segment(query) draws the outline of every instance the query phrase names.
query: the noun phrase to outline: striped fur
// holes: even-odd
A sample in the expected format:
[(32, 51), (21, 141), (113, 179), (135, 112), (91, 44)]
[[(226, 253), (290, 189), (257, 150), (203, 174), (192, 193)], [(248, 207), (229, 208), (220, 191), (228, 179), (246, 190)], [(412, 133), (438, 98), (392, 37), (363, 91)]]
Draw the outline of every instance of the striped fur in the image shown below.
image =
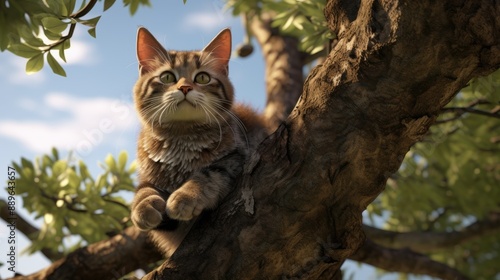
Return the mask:
[[(228, 63), (231, 50), (231, 35), (228, 29), (222, 31), (201, 51), (166, 51), (146, 29), (140, 28), (138, 34), (137, 50), (140, 69), (140, 76), (134, 88), (134, 101), (142, 126), (138, 141), (139, 184), (132, 205), (132, 221), (139, 229), (149, 231), (153, 240), (164, 254), (169, 256), (190, 228), (180, 222), (185, 231), (175, 235), (166, 231), (175, 229), (180, 221), (189, 221), (199, 215), (202, 210), (216, 207), (219, 202), (231, 189), (233, 181), (241, 171), (243, 164), (251, 151), (267, 133), (261, 118), (248, 107), (240, 105), (233, 106), (234, 92), (228, 77)], [(210, 80), (200, 78), (196, 76), (207, 74)]]

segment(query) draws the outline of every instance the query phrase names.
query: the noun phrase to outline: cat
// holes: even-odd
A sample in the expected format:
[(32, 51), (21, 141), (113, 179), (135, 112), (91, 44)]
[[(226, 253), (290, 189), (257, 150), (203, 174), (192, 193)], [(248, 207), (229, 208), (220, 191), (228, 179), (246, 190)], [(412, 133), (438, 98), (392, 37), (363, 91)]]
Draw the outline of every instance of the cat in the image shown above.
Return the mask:
[(140, 230), (147, 231), (158, 248), (166, 257), (170, 256), (188, 232), (194, 218), (206, 209), (213, 209), (230, 191), (237, 176), (242, 170), (244, 162), (255, 147), (268, 133), (265, 121), (261, 116), (245, 105), (233, 104), (234, 90), (229, 78), (229, 69), (228, 65), (231, 54), (231, 29), (223, 29), (202, 51), (167, 51), (146, 28), (140, 27), (137, 34), (137, 57), (139, 65), (139, 77), (133, 89), (135, 107), (142, 125), (137, 142), (138, 174), (139, 183), (131, 206), (131, 220)]

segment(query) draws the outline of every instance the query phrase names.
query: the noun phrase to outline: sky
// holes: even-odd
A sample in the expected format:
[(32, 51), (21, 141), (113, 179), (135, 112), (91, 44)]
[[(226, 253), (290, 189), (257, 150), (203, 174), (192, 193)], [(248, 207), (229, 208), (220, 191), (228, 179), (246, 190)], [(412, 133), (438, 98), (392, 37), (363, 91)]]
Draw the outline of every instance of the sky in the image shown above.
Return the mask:
[[(135, 158), (135, 148), (139, 125), (132, 103), (132, 88), (138, 76), (138, 68), (135, 52), (135, 39), (137, 28), (141, 26), (148, 28), (167, 49), (186, 50), (201, 49), (223, 28), (230, 27), (233, 35), (233, 49), (243, 41), (243, 29), (239, 18), (232, 17), (231, 13), (223, 10), (224, 0), (209, 1), (189, 0), (184, 5), (182, 0), (152, 1), (152, 7), (141, 7), (133, 17), (120, 0), (108, 11), (102, 13), (102, 1), (98, 3), (87, 19), (102, 15), (97, 27), (97, 38), (90, 37), (84, 26), (78, 26), (71, 42), (71, 47), (66, 53), (67, 63), (62, 63), (68, 77), (54, 75), (47, 64), (39, 73), (28, 75), (24, 72), (26, 60), (7, 52), (0, 53), (0, 104), (1, 108), (0, 127), (1, 166), (5, 169), (14, 161), (19, 162), (21, 157), (31, 159), (49, 152), (52, 147), (57, 147), (63, 157), (71, 150), (77, 158), (85, 161), (94, 177), (101, 173), (98, 164), (109, 154), (116, 156), (123, 150), (128, 152), (130, 158)], [(253, 55), (247, 58), (233, 57), (230, 63), (230, 77), (235, 88), (237, 101), (247, 103), (258, 109), (262, 109), (265, 101), (264, 64), (260, 51), (254, 43), (256, 48)], [(50, 264), (39, 254), (29, 256), (21, 251), (28, 245), (28, 241), (21, 233), (17, 233), (18, 249), (17, 271), (23, 274), (36, 272)], [(0, 252), (5, 252), (7, 229), (3, 220), (0, 224)], [(0, 270), (1, 277), (12, 276), (4, 265)], [(0, 198), (5, 199), (8, 195), (2, 187)], [(30, 217), (25, 211), (20, 211), (19, 215)], [(5, 263), (6, 257), (1, 254), (0, 261)], [(17, 209), (21, 208), (23, 204), (18, 200)], [(42, 223), (31, 219), (35, 225)], [(365, 279), (375, 279), (373, 275)]]

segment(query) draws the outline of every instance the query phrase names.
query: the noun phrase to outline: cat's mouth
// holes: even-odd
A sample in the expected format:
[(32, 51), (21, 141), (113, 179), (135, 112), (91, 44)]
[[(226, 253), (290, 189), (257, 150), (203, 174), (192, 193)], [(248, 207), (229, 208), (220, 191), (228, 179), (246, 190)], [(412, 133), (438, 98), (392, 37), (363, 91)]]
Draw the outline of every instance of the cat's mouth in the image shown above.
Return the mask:
[(184, 99), (180, 101), (177, 105), (179, 106), (183, 104), (192, 106), (192, 107), (196, 108), (198, 106), (193, 102), (191, 101), (186, 98), (184, 98)]

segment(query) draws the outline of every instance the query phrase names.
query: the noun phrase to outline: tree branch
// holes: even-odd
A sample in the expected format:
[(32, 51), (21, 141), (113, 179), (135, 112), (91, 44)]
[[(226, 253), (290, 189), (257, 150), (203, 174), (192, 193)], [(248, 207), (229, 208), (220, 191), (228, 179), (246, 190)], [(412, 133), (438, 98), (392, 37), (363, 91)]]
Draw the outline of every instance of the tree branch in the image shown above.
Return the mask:
[(462, 243), (488, 235), (500, 232), (500, 213), (492, 212), (485, 219), (475, 222), (459, 231), (445, 232), (432, 232), (428, 231), (422, 232), (396, 232), (383, 230), (366, 225), (363, 226), (365, 232), (368, 237), (378, 244), (391, 248), (408, 248), (416, 252), (423, 253), (429, 253), (453, 247)]
[(381, 246), (368, 239), (350, 259), (368, 264), (392, 272), (397, 272), (426, 275), (443, 279), (463, 280), (469, 278), (456, 270), (442, 263), (437, 262), (424, 255), (419, 254), (407, 249), (392, 249)]
[(454, 113), (453, 117), (446, 119), (437, 121), (436, 123), (439, 124), (448, 122), (456, 120), (463, 116), (466, 113), (470, 113), (477, 114), (489, 117), (500, 118), (500, 106), (495, 107), (489, 111), (479, 110), (474, 108), (475, 106), (483, 104), (491, 104), (491, 102), (482, 99), (478, 99), (468, 104), (466, 107), (447, 107), (442, 109), (442, 113)]
[[(17, 213), (16, 220), (16, 229), (22, 233), (30, 240), (34, 240), (39, 234), (39, 229), (35, 227), (21, 216)], [(52, 250), (47, 248), (41, 248), (41, 253), (50, 260), (54, 261), (63, 257), (63, 254), (57, 251)], [(0, 200), (0, 216), (4, 221), (8, 222), (10, 218), (7, 202), (3, 200)]]
[(134, 227), (129, 227), (119, 234), (109, 239), (95, 243), (83, 248), (78, 249), (67, 256), (54, 262), (48, 267), (36, 273), (26, 276), (17, 276), (11, 279), (19, 280), (58, 279), (117, 279), (126, 274), (141, 267), (161, 259), (161, 255), (157, 252), (152, 244), (147, 239), (147, 235)]
[(266, 85), (267, 101), (263, 116), (273, 124), (273, 128), (277, 128), (279, 124), (285, 120), (294, 107), (302, 91), (303, 80), (302, 63), (302, 56), (298, 49), (298, 40), (293, 37), (280, 35), (277, 29), (271, 27), (271, 18), (269, 14), (264, 14), (250, 17), (250, 28), (253, 34), (259, 43), (266, 63), (265, 77)]
[[(67, 34), (59, 39), (59, 40), (49, 45), (47, 49), (43, 51), (47, 52), (62, 44), (66, 41), (72, 38), (73, 35), (76, 27), (76, 23), (70, 23), (70, 28)], [(91, 11), (97, 2), (97, 0), (90, 0), (83, 8), (75, 13), (71, 14), (68, 18), (77, 19), (79, 19), (84, 16)]]

